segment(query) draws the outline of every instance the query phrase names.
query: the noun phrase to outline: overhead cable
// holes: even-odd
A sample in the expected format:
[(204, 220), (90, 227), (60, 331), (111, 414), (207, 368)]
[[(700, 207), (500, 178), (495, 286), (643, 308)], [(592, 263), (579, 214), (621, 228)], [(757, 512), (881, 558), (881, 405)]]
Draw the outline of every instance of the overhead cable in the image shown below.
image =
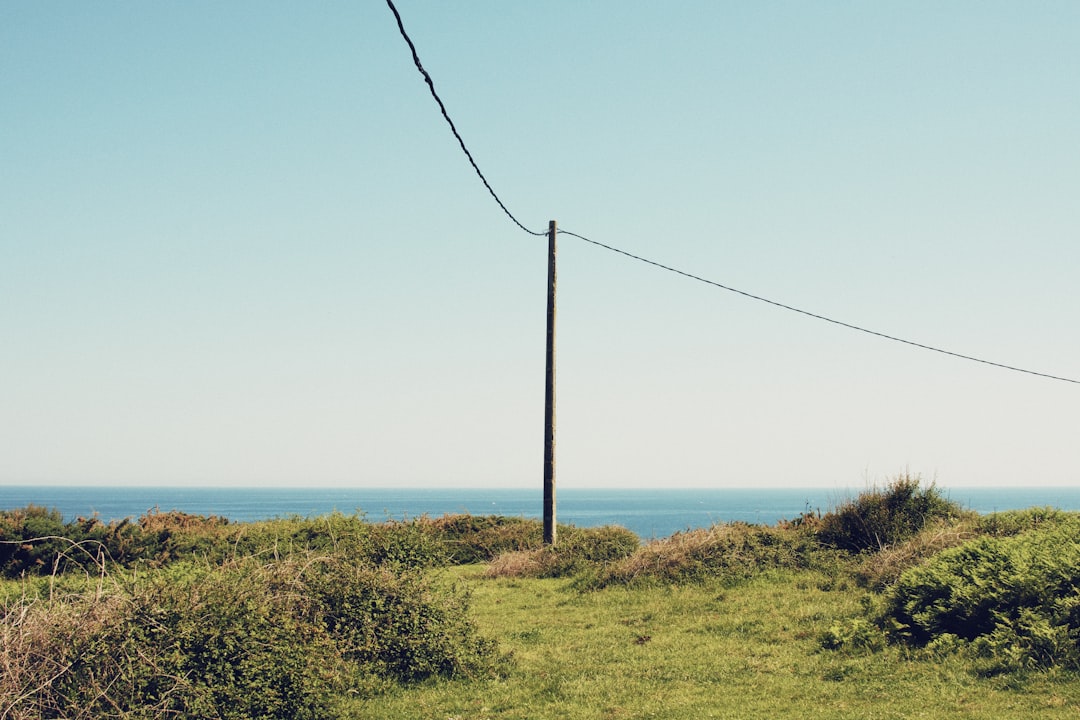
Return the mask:
[(926, 350), (999, 368), (1069, 383), (1080, 384), (1080, 380), (1029, 370), (955, 352), (897, 337), (834, 319), (749, 293), (660, 263), (594, 240), (573, 232), (557, 229), (558, 233), (574, 237), (613, 252), (699, 282), (706, 284), (793, 312), (863, 333)]
[[(890, 335), (841, 321), (752, 294), (634, 254), (569, 231), (558, 229), (558, 233), (567, 235), (627, 257), (682, 276), (783, 309), (849, 329), (895, 342), (946, 355), (1007, 370), (1080, 385), (1080, 380), (1025, 369), (951, 351)], [(546, 236), (546, 232), (530, 230), (513, 215), (498, 196), (480, 169), (449, 115), (443, 102), (436, 92), (432, 78), (422, 65), (414, 44), (405, 30), (401, 16), (392, 0), (386, 0), (397, 22), (399, 32), (409, 46), (415, 66), (422, 75), (452, 132), (476, 173), (501, 209), (520, 229), (533, 236)]]
[(547, 232), (541, 232), (530, 230), (519, 221), (509, 210), (496, 193), (480, 169), (449, 115), (443, 102), (436, 92), (432, 78), (424, 68), (420, 60), (414, 44), (405, 29), (400, 15), (392, 0), (387, 0), (387, 4), (395, 16), (399, 31), (411, 50), (413, 60), (416, 67), (423, 77), (440, 109), (443, 116), (472, 166), (488, 191), (503, 211), (520, 229), (534, 236), (545, 236)]

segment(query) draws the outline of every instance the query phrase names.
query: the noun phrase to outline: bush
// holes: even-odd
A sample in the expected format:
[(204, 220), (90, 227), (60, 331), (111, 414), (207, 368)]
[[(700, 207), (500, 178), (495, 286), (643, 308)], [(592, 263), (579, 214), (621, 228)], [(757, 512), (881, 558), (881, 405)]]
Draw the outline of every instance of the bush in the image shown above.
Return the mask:
[(876, 652), (883, 649), (886, 643), (886, 637), (879, 627), (863, 618), (858, 618), (843, 622), (835, 622), (818, 636), (822, 649), (845, 652), (851, 654), (866, 654)]
[(230, 526), (228, 519), (217, 516), (203, 516), (172, 510), (163, 513), (155, 507), (137, 519), (138, 550), (129, 557), (116, 557), (126, 567), (142, 560), (152, 566), (159, 566), (196, 557), (204, 561), (220, 562), (231, 555), (229, 539), (239, 532), (238, 526)]
[(430, 567), (446, 563), (446, 547), (441, 537), (415, 522), (367, 523), (361, 515), (332, 514), (309, 518), (293, 518), (234, 524), (221, 517), (152, 510), (133, 522), (127, 519), (103, 524), (97, 517), (64, 523), (60, 512), (31, 505), (22, 510), (0, 511), (0, 574), (8, 578), (28, 574), (49, 574), (92, 570), (95, 574), (107, 567), (130, 568), (141, 564), (152, 568), (194, 559), (213, 565), (260, 553), (277, 559), (301, 552), (345, 553), (362, 562), (406, 568)]
[(969, 520), (953, 521), (937, 519), (930, 522), (911, 538), (874, 553), (867, 553), (860, 557), (860, 564), (854, 571), (854, 576), (859, 585), (880, 592), (895, 582), (905, 570), (921, 563), (945, 549), (957, 546), (973, 538), (976, 533), (975, 523)]
[(454, 676), (493, 671), (499, 662), (494, 644), (478, 636), (467, 615), (467, 598), (452, 589), (438, 587), (418, 573), (356, 563), (350, 557), (297, 554), (274, 563), (247, 557), (218, 567), (177, 563), (140, 581), (111, 578), (109, 586), (49, 601), (26, 596), (8, 600), (2, 609), (3, 673), (0, 677), (0, 716), (17, 720), (46, 717), (113, 718), (219, 717), (227, 720), (337, 717), (337, 699), (344, 693), (371, 693), (389, 682), (409, 682), (433, 676)]
[(684, 532), (650, 542), (624, 559), (608, 565), (595, 580), (596, 586), (622, 585), (656, 581), (671, 583), (719, 578), (724, 581), (735, 582), (749, 578), (763, 570), (807, 568), (829, 560), (810, 534), (791, 528), (732, 523), (716, 525), (711, 528)]
[(854, 553), (882, 550), (912, 537), (934, 520), (941, 519), (950, 520), (960, 518), (965, 514), (959, 505), (945, 498), (933, 483), (923, 488), (919, 477), (905, 474), (896, 478), (884, 489), (873, 487), (824, 515), (817, 530), (818, 539), (826, 545)]
[(496, 644), (479, 636), (468, 616), (468, 596), (435, 586), (426, 577), (414, 572), (393, 571), (386, 567), (362, 566), (339, 556), (318, 561), (318, 572), (305, 572), (304, 588), (314, 602), (315, 617), (335, 641), (344, 658), (357, 664), (369, 681), (387, 677), (406, 682), (435, 677), (470, 676), (495, 670), (497, 658)]
[(59, 558), (71, 547), (71, 543), (64, 541), (65, 528), (61, 513), (55, 509), (50, 509), (30, 504), (26, 508), (11, 510), (0, 510), (0, 571), (6, 577), (17, 577), (25, 573), (48, 573), (53, 571)]
[(636, 533), (618, 526), (605, 526), (593, 528), (579, 528), (572, 526), (559, 526), (557, 544), (532, 550), (506, 552), (491, 563), (486, 572), (487, 577), (565, 577), (602, 567), (627, 558), (641, 546)]
[(459, 514), (442, 516), (434, 519), (422, 518), (416, 522), (443, 545), (448, 561), (457, 564), (470, 564), (490, 561), (505, 553), (539, 549), (543, 543), (543, 523), (537, 520), (492, 515), (484, 516)]
[(11, 669), (2, 678), (3, 717), (117, 718), (216, 717), (239, 720), (245, 718), (317, 718), (330, 712), (330, 685), (319, 668), (333, 668), (335, 658), (327, 638), (318, 628), (298, 622), (290, 597), (266, 589), (273, 572), (259, 572), (253, 567), (231, 567), (228, 571), (203, 569), (182, 575), (175, 572), (136, 587), (119, 588), (104, 594), (86, 593), (56, 601), (8, 605), (3, 619), (5, 662)]
[(975, 523), (975, 530), (980, 534), (998, 537), (1006, 537), (1070, 521), (1076, 517), (1076, 513), (1067, 513), (1058, 509), (1047, 507), (1011, 511), (997, 512), (978, 517)]
[(159, 564), (195, 554), (208, 555), (215, 529), (229, 522), (221, 518), (209, 518), (177, 512), (163, 513), (153, 510), (134, 523), (129, 519), (104, 523), (96, 516), (65, 523), (59, 511), (30, 505), (22, 509), (0, 511), (0, 574), (6, 577), (18, 577), (25, 574), (53, 574), (77, 571), (98, 573), (108, 567), (129, 567), (141, 561)]
[(1055, 526), (1078, 516), (1052, 508), (1032, 508), (984, 515), (965, 514), (958, 519), (931, 519), (915, 536), (877, 552), (864, 554), (859, 567), (855, 571), (855, 577), (859, 584), (879, 592), (884, 590), (898, 579), (902, 572), (925, 561), (943, 550), (960, 545), (979, 536), (1008, 537), (1032, 530)]
[(1080, 529), (1080, 519), (1072, 518), (1023, 533), (1001, 537), (984, 536), (940, 553), (922, 565), (905, 571), (886, 594), (882, 620), (895, 638), (920, 646), (946, 635), (966, 641), (975, 641), (972, 647), (987, 657), (996, 657), (1001, 668), (1059, 665), (1080, 667), (1077, 639), (1080, 635), (1080, 545), (1075, 541)]

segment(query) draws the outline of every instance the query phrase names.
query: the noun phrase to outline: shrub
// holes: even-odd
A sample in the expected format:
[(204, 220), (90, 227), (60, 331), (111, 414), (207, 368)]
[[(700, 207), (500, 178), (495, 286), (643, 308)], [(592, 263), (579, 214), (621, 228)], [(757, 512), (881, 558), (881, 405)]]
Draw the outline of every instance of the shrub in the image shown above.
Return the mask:
[(448, 561), (455, 564), (467, 564), (491, 561), (504, 553), (538, 549), (543, 545), (543, 525), (539, 520), (491, 515), (483, 516), (459, 514), (445, 515), (435, 519), (421, 518), (416, 522), (443, 545)]
[(479, 636), (468, 616), (468, 596), (437, 587), (426, 577), (414, 572), (393, 571), (386, 567), (363, 566), (338, 556), (319, 560), (316, 572), (306, 571), (303, 583), (306, 592), (313, 600), (315, 617), (335, 641), (344, 658), (357, 664), (368, 680), (387, 676), (407, 683), (436, 676), (449, 677), (483, 674), (493, 670), (498, 662), (495, 643)]
[(859, 585), (880, 592), (896, 581), (905, 570), (917, 565), (945, 549), (959, 545), (975, 536), (975, 523), (969, 520), (953, 521), (934, 519), (911, 538), (874, 553), (867, 553), (860, 557), (860, 564), (854, 571), (854, 576)]
[(6, 577), (16, 577), (25, 573), (48, 573), (53, 571), (57, 561), (72, 545), (64, 540), (65, 527), (61, 513), (55, 509), (49, 509), (31, 504), (24, 508), (11, 510), (0, 510), (0, 571)]
[(337, 513), (309, 518), (292, 518), (233, 524), (224, 518), (153, 509), (134, 522), (126, 519), (105, 524), (95, 517), (64, 523), (59, 511), (30, 506), (22, 510), (0, 511), (0, 574), (7, 577), (92, 570), (96, 573), (107, 566), (132, 567), (139, 564), (155, 567), (196, 559), (213, 565), (260, 553), (276, 559), (308, 551), (346, 554), (361, 562), (408, 568), (430, 567), (446, 563), (446, 547), (442, 538), (415, 522), (368, 523), (361, 514), (347, 515)]
[(176, 512), (163, 513), (153, 510), (135, 523), (128, 519), (104, 523), (96, 515), (65, 523), (59, 511), (30, 505), (23, 509), (0, 511), (0, 574), (6, 577), (17, 577), (24, 574), (48, 574), (92, 570), (96, 572), (111, 566), (131, 566), (140, 561), (148, 561), (159, 564), (195, 554), (209, 555), (214, 529), (229, 522), (217, 517), (208, 518)]
[(819, 641), (823, 649), (846, 652), (852, 654), (863, 654), (876, 652), (884, 648), (886, 643), (886, 637), (880, 628), (864, 618), (857, 618), (844, 622), (835, 622), (819, 635)]
[(1051, 507), (1042, 507), (992, 513), (978, 517), (975, 523), (975, 530), (980, 534), (1001, 537), (1011, 536), (1057, 524), (1070, 521), (1076, 517), (1076, 513), (1068, 513)]
[(1077, 639), (1080, 635), (1080, 545), (1076, 541), (1080, 519), (1074, 518), (1020, 534), (1001, 537), (984, 536), (940, 553), (923, 564), (905, 571), (886, 594), (882, 620), (896, 638), (920, 646), (946, 635), (974, 642), (973, 647), (985, 655), (1003, 658), (1002, 667), (1063, 665), (1078, 667)]
[(445, 552), (440, 542), (416, 523), (393, 521), (370, 523), (359, 513), (348, 515), (335, 512), (331, 514), (309, 518), (294, 518), (257, 523), (246, 529), (241, 545), (255, 551), (273, 546), (283, 555), (295, 552), (312, 552), (345, 556), (357, 562), (401, 568), (426, 568), (445, 564)]
[(896, 478), (884, 489), (874, 487), (825, 514), (817, 530), (817, 537), (826, 545), (854, 553), (872, 550), (882, 550), (912, 537), (928, 524), (937, 519), (955, 519), (965, 515), (959, 505), (945, 498), (933, 483), (923, 488), (919, 477), (905, 474)]
[(503, 553), (488, 564), (483, 575), (488, 578), (509, 577), (517, 578), (524, 577), (541, 577), (545, 572), (541, 550), (523, 550)]
[(229, 720), (337, 717), (337, 699), (342, 693), (372, 692), (387, 682), (408, 682), (428, 677), (489, 672), (498, 666), (495, 644), (478, 636), (467, 615), (467, 598), (450, 588), (436, 586), (418, 573), (356, 563), (349, 557), (295, 554), (276, 563), (248, 557), (216, 567), (189, 563), (171, 565), (139, 581), (115, 579), (105, 591), (90, 591), (49, 601), (26, 595), (6, 601), (0, 631), (3, 641), (0, 716), (17, 720), (42, 717), (115, 718), (217, 717)]
[(239, 720), (246, 718), (324, 718), (330, 709), (330, 685), (320, 669), (335, 667), (331, 643), (316, 627), (298, 622), (289, 597), (266, 589), (268, 574), (251, 567), (233, 567), (227, 571), (202, 569), (182, 576), (177, 573), (102, 596), (92, 593), (27, 606), (11, 605), (4, 616), (6, 661), (17, 669), (2, 678), (5, 717), (120, 718), (216, 717)]
[(231, 527), (228, 519), (217, 516), (203, 516), (174, 510), (162, 513), (158, 508), (154, 508), (137, 519), (139, 549), (125, 566), (137, 561), (144, 561), (154, 567), (194, 557), (207, 561), (221, 562), (228, 556), (229, 538), (239, 531), (236, 526)]
[(744, 580), (764, 570), (783, 568), (807, 568), (826, 561), (826, 553), (821, 550), (810, 534), (794, 529), (737, 523), (716, 525), (710, 528), (685, 532), (649, 542), (631, 555), (604, 568), (595, 581), (598, 587), (653, 581), (670, 583), (718, 578), (730, 582)]
[(516, 551), (505, 553), (491, 563), (486, 572), (487, 577), (513, 576), (520, 577), (564, 577), (603, 566), (627, 558), (640, 547), (640, 541), (635, 533), (619, 526), (605, 526), (593, 528), (579, 528), (572, 526), (559, 526), (557, 544), (534, 550)]
[(1076, 625), (1056, 623), (1043, 612), (1027, 608), (1021, 608), (1014, 617), (1002, 618), (991, 633), (975, 639), (972, 648), (980, 672), (989, 675), (1011, 672), (1042, 669), (1057, 666), (1075, 669), (1080, 668), (1080, 648), (1078, 642)]

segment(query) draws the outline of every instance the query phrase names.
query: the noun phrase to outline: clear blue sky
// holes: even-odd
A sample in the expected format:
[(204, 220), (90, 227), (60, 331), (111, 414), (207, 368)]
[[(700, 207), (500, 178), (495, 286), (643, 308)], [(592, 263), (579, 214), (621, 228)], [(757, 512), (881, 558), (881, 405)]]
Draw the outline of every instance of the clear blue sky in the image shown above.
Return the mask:
[[(546, 241), (520, 232), (495, 205), (457, 148), (383, 2), (24, 3), (5, 0), (0, 15), (0, 483), (426, 486), (540, 486), (542, 454)], [(539, 231), (555, 218), (562, 228), (751, 293), (907, 339), (1042, 372), (1080, 379), (1080, 3), (1000, 2), (399, 2), (407, 30), (480, 167), (515, 215)], [(1003, 371), (855, 333), (678, 277), (563, 235), (559, 254), (558, 479), (559, 487), (772, 486), (856, 487), (909, 469), (945, 486), (1080, 483), (1080, 386)]]

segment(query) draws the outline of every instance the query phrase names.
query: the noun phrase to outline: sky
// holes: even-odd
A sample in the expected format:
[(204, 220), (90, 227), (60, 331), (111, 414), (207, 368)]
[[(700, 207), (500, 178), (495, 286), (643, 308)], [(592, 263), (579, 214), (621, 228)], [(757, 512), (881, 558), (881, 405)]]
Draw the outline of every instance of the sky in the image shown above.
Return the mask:
[[(453, 138), (384, 2), (0, 2), (0, 484), (420, 487), (538, 487), (542, 484), (547, 243), (518, 229), (495, 204)], [(1073, 2), (528, 2), (395, 0), (409, 35), (474, 158), (503, 202), (531, 230), (558, 227), (747, 293), (907, 340), (1052, 375), (1080, 379), (1080, 4)], [(1080, 485), (1080, 385), (1005, 370), (889, 341), (768, 305), (560, 234), (558, 260), (556, 483), (559, 488), (863, 487), (908, 472), (948, 487)]]

